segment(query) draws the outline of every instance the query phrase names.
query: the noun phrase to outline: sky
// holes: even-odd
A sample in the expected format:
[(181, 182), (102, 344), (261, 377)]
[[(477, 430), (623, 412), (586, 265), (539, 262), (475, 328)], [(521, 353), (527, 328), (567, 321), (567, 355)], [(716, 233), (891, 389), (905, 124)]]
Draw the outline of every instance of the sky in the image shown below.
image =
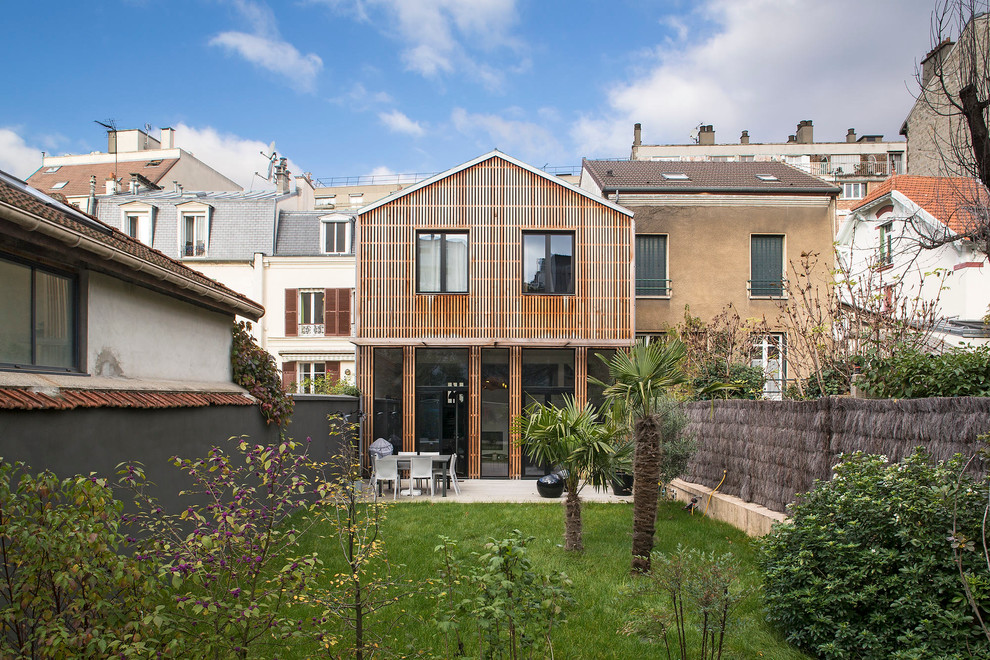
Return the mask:
[(118, 128), (175, 127), (177, 144), (251, 190), (271, 187), (254, 173), (268, 169), (263, 152), (273, 140), (294, 174), (309, 172), (316, 178), (445, 171), (495, 148), (536, 166), (579, 166), (582, 158), (628, 158), (635, 124), (641, 122), (644, 144), (685, 144), (698, 124), (713, 124), (717, 142), (736, 142), (744, 129), (754, 142), (784, 142), (804, 118), (814, 121), (815, 141), (843, 141), (848, 128), (894, 140), (913, 102), (915, 68), (930, 48), (930, 16), (935, 0), (231, 0), (54, 0), (42, 3), (5, 3), (0, 94), (0, 168), (24, 179), (41, 165), (41, 151), (57, 155), (106, 151), (106, 130), (94, 122), (112, 120)]

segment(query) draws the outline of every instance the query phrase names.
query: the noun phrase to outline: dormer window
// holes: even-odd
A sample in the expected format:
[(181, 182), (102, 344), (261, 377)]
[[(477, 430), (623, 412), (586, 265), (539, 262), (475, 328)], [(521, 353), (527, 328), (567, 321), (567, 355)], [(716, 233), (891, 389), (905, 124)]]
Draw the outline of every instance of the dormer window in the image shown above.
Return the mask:
[(204, 203), (187, 202), (176, 206), (178, 217), (179, 253), (181, 258), (200, 258), (209, 256), (210, 225), (212, 208)]
[(121, 206), (121, 230), (126, 234), (150, 247), (153, 245), (153, 226), (156, 207), (143, 203), (133, 202)]
[(353, 253), (352, 246), (353, 222), (349, 216), (343, 215), (333, 215), (321, 218), (321, 249), (324, 254), (349, 254)]
[(685, 173), (670, 172), (668, 173), (662, 173), (662, 178), (669, 181), (687, 181), (691, 178)]

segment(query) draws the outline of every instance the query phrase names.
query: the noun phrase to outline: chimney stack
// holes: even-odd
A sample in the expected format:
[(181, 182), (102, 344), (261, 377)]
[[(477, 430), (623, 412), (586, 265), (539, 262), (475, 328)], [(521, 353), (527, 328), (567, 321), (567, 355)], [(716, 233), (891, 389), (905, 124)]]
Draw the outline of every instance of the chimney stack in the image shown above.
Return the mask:
[(856, 143), (857, 139), (856, 133), (854, 128), (849, 128), (846, 137), (846, 143)]
[(284, 194), (289, 192), (289, 178), (290, 173), (287, 167), (287, 158), (281, 157), (275, 171), (275, 175), (276, 189), (279, 194)]
[(641, 123), (634, 123), (634, 134), (633, 147), (641, 146)]
[(813, 125), (811, 120), (801, 120), (797, 126), (796, 138), (796, 142), (802, 144), (811, 144), (814, 142), (813, 137)]
[(942, 65), (946, 56), (949, 52), (954, 44), (949, 38), (946, 38), (928, 53), (922, 61), (921, 84), (924, 88), (933, 77), (940, 74), (942, 70)]
[(106, 179), (105, 186), (105, 190), (107, 195), (112, 195), (117, 193), (117, 181), (115, 175), (111, 175)]
[(743, 130), (740, 139), (740, 144), (748, 144), (750, 143), (750, 139), (749, 135), (748, 130)]
[(139, 186), (138, 175), (132, 172), (131, 177), (129, 184), (129, 192), (132, 194), (136, 194), (139, 190)]
[(699, 128), (698, 144), (703, 145), (715, 145), (715, 133), (712, 125), (704, 125)]
[(161, 129), (160, 145), (161, 149), (170, 149), (174, 148), (174, 129), (167, 127)]
[(787, 143), (795, 143), (797, 142), (796, 137), (794, 134), (788, 136)]

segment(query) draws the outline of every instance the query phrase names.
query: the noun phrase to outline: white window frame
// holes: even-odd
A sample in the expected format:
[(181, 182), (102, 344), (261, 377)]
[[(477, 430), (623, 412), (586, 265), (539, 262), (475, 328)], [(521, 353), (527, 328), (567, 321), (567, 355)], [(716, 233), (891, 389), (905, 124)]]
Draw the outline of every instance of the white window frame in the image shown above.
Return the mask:
[[(210, 241), (212, 214), (212, 206), (194, 201), (176, 205), (177, 221), (177, 246), (180, 259), (203, 259), (210, 257)], [(185, 233), (186, 221), (187, 217), (201, 217), (204, 225), (204, 241), (202, 254), (196, 254), (195, 244), (193, 250), (194, 254), (190, 255), (185, 254)]]
[(894, 244), (893, 223), (890, 219), (879, 224), (878, 228), (878, 237), (879, 247), (878, 260), (881, 267), (893, 266), (893, 242)]
[[(324, 288), (312, 288), (310, 289), (300, 289), (298, 293), (297, 312), (297, 336), (302, 337), (323, 337), (325, 334), (325, 325), (326, 321), (325, 317), (326, 293)], [(321, 305), (310, 304), (310, 308), (313, 313), (313, 318), (309, 319), (304, 319), (304, 312), (303, 297), (312, 295), (314, 303), (318, 294)], [(322, 322), (317, 322), (316, 310), (319, 309), (319, 315), (323, 318)]]
[(124, 204), (119, 207), (121, 212), (121, 231), (130, 236), (129, 225), (129, 218), (133, 217), (137, 219), (137, 228), (136, 235), (131, 236), (146, 245), (151, 247), (153, 243), (155, 213), (156, 207), (146, 204), (132, 204)]
[(862, 199), (866, 197), (866, 189), (867, 187), (865, 182), (842, 182), (842, 199)]
[[(751, 366), (760, 367), (763, 371), (765, 380), (763, 392), (764, 399), (781, 400), (787, 384), (787, 342), (785, 333), (770, 332), (770, 333), (753, 335), (751, 347)], [(772, 356), (775, 351), (778, 356), (774, 365)]]
[[(320, 248), (321, 254), (340, 255), (346, 255), (353, 254), (353, 224), (351, 216), (338, 214), (321, 217), (320, 240)], [(330, 225), (336, 226), (338, 224), (345, 224), (345, 249), (341, 251), (327, 251), (327, 232)]]
[[(326, 362), (296, 362), (296, 389), (298, 393), (309, 394), (313, 394), (312, 382), (321, 377), (325, 377)], [(305, 379), (310, 379), (311, 382), (309, 388), (304, 385)], [(316, 369), (318, 364), (321, 369)]]

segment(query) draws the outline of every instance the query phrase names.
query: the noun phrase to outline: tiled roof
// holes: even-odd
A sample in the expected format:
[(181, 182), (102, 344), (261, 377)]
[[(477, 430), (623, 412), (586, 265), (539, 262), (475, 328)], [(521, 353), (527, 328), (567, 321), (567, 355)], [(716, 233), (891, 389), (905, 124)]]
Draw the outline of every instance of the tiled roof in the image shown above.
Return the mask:
[(52, 409), (64, 410), (78, 408), (179, 408), (230, 405), (246, 406), (254, 405), (254, 401), (246, 395), (233, 393), (136, 391), (132, 390), (61, 390), (54, 396), (21, 388), (0, 388), (0, 409), (13, 410)]
[[(182, 276), (186, 280), (190, 280), (221, 293), (227, 298), (233, 298), (240, 302), (234, 311), (250, 318), (254, 313), (256, 321), (264, 312), (263, 307), (245, 296), (159, 252), (96, 219), (70, 207), (62, 207), (19, 188), (6, 180), (9, 175), (0, 172), (0, 201), (40, 217), (144, 261)], [(182, 297), (192, 297), (201, 303), (208, 301), (192, 292), (183, 292)], [(162, 283), (154, 277), (155, 287), (164, 288)], [(172, 295), (176, 295), (176, 290), (166, 289)], [(211, 306), (216, 306), (217, 302), (210, 300)]]
[(935, 218), (956, 232), (964, 232), (972, 217), (971, 208), (979, 203), (985, 209), (990, 200), (987, 190), (977, 180), (963, 177), (938, 177), (907, 175), (895, 175), (890, 177), (870, 192), (853, 210), (864, 207), (896, 190), (912, 200)]
[[(68, 197), (89, 195), (90, 190), (90, 177), (96, 174), (96, 194), (103, 195), (106, 191), (106, 182), (114, 172), (123, 190), (128, 188), (131, 172), (140, 174), (155, 184), (161, 186), (160, 182), (172, 166), (179, 160), (178, 159), (150, 159), (146, 161), (127, 161), (116, 163), (85, 164), (60, 166), (55, 172), (48, 172), (51, 168), (43, 167), (31, 175), (25, 182), (47, 194), (60, 193)], [(67, 182), (65, 186), (56, 189), (52, 187), (63, 182)], [(150, 162), (157, 164), (149, 166)]]
[[(703, 161), (680, 162), (660, 161), (617, 161), (585, 160), (584, 165), (599, 186), (606, 191), (692, 192), (705, 191), (744, 192), (821, 193), (825, 194), (838, 193), (840, 189), (820, 179), (782, 162), (725, 162)], [(687, 177), (665, 179), (664, 175), (683, 175)], [(767, 180), (758, 175), (769, 175), (777, 180)]]

